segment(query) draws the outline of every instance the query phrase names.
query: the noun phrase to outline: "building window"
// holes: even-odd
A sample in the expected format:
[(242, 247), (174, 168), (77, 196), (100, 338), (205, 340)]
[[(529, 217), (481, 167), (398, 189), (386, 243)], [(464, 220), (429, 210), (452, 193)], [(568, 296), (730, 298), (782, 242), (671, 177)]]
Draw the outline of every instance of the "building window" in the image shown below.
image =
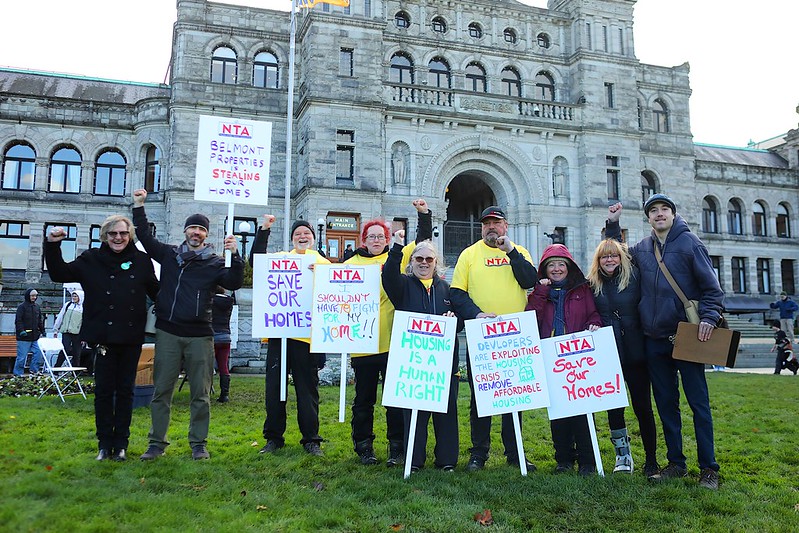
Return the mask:
[(449, 65), (441, 58), (433, 58), (428, 65), (428, 85), (432, 87), (441, 88), (451, 88), (451, 79)]
[(758, 258), (756, 261), (758, 284), (758, 292), (761, 294), (771, 294), (770, 265), (770, 259)]
[(513, 67), (506, 67), (501, 72), (501, 83), (503, 94), (514, 97), (521, 97), (521, 83), (519, 74)]
[(592, 32), (591, 23), (586, 23), (586, 46), (590, 51), (593, 47), (592, 40)]
[(618, 29), (619, 47), (619, 51), (621, 55), (625, 55), (624, 31), (622, 28), (621, 28)]
[(733, 293), (746, 293), (746, 281), (745, 258), (741, 257), (733, 257), (731, 260)]
[(540, 100), (551, 101), (555, 101), (555, 92), (554, 81), (551, 75), (547, 72), (542, 71), (537, 74), (535, 78), (535, 93), (534, 98)]
[(669, 122), (669, 113), (668, 108), (662, 100), (658, 99), (654, 101), (653, 110), (653, 114), (655, 125), (656, 132), (668, 133), (670, 131)]
[(483, 35), (483, 31), (481, 27), (478, 23), (473, 22), (468, 25), (468, 30), (469, 36), (476, 39), (480, 39)]
[(390, 68), (390, 81), (393, 83), (410, 84), (414, 84), (414, 75), (413, 64), (410, 58), (403, 53), (398, 53), (391, 57)]
[(788, 238), (791, 237), (790, 224), (790, 217), (787, 208), (784, 204), (778, 204), (777, 208), (776, 227), (778, 237), (784, 237)]
[(604, 82), (605, 92), (605, 97), (606, 101), (605, 104), (607, 108), (614, 108), (615, 106), (614, 84), (612, 83)]
[(28, 222), (2, 220), (0, 223), (0, 251), (2, 251), (2, 268), (8, 270), (27, 270), (29, 243), (29, 226)]
[(58, 150), (53, 154), (50, 165), (50, 173), (48, 189), (51, 192), (79, 193), (81, 184), (81, 156), (75, 149), (65, 147)]
[(466, 90), (474, 92), (486, 92), (486, 75), (485, 71), (481, 65), (477, 63), (471, 63), (465, 68)]
[(537, 44), (540, 48), (547, 49), (551, 47), (551, 41), (549, 36), (545, 33), (539, 33), (536, 38)]
[(602, 33), (603, 51), (607, 52), (609, 51), (608, 40), (608, 31), (607, 26), (602, 26)]
[(161, 164), (160, 166), (161, 153), (160, 149), (153, 145), (148, 145), (146, 152), (145, 181), (145, 189), (149, 192), (157, 192), (161, 190)]
[(607, 188), (608, 200), (614, 200), (618, 201), (620, 198), (620, 177), (619, 160), (617, 156), (606, 156), (606, 162)]
[(394, 20), (397, 28), (410, 28), (410, 18), (408, 14), (403, 11), (400, 11), (395, 14)]
[(337, 130), (336, 176), (336, 180), (344, 180), (352, 182), (354, 179), (354, 162), (355, 140), (353, 131)]
[[(66, 233), (66, 237), (61, 242), (61, 251), (64, 261), (69, 262), (74, 260), (77, 256), (77, 225), (55, 223), (46, 223), (44, 231), (45, 239), (47, 235), (52, 228), (59, 227), (63, 228)], [(43, 269), (47, 271), (47, 266), (43, 259)]]
[(720, 286), (722, 286), (721, 269), (721, 264), (722, 258), (719, 256), (710, 256), (711, 264), (718, 282)]
[(125, 190), (125, 179), (126, 175), (125, 166), (125, 160), (119, 152), (113, 151), (106, 151), (98, 157), (96, 162), (94, 192), (95, 195), (115, 196), (124, 196)]
[(253, 86), (261, 88), (279, 88), (279, 65), (276, 56), (269, 52), (260, 52), (254, 57), (253, 66)]
[(340, 58), (339, 65), (339, 75), (349, 77), (353, 76), (353, 50), (346, 48), (341, 48), (339, 58)]
[(752, 217), (753, 226), (752, 230), (754, 236), (767, 236), (767, 222), (765, 208), (761, 202), (758, 201), (753, 204), (753, 219)]
[(782, 290), (791, 295), (796, 295), (794, 275), (794, 260), (783, 259), (780, 263), (782, 283)]
[(708, 233), (718, 233), (717, 207), (715, 202), (712, 198), (706, 197), (703, 199), (702, 210), (702, 231)]
[(11, 146), (5, 151), (3, 162), (2, 189), (23, 190), (30, 191), (34, 189), (35, 179), (35, 153), (32, 147), (26, 144), (19, 143)]
[(101, 226), (99, 225), (91, 225), (90, 230), (90, 248), (100, 248), (102, 243), (100, 238), (100, 234)]
[(516, 44), (518, 39), (516, 31), (511, 28), (505, 28), (503, 32), (504, 41), (510, 44)]
[(728, 217), (729, 233), (733, 235), (743, 235), (743, 220), (741, 208), (737, 201), (731, 199), (728, 203)]
[(640, 100), (637, 103), (637, 118), (638, 126), (639, 130), (643, 129), (643, 112)]
[(437, 33), (442, 33), (442, 34), (447, 32), (447, 23), (441, 16), (437, 16), (432, 19), (431, 26), (432, 30)]
[(237, 61), (235, 52), (230, 48), (222, 46), (213, 51), (211, 65), (211, 82), (227, 84), (235, 84), (237, 77)]
[(657, 193), (656, 183), (656, 179), (654, 175), (649, 171), (642, 171), (641, 176), (642, 198), (642, 205), (646, 203), (646, 200), (652, 195)]

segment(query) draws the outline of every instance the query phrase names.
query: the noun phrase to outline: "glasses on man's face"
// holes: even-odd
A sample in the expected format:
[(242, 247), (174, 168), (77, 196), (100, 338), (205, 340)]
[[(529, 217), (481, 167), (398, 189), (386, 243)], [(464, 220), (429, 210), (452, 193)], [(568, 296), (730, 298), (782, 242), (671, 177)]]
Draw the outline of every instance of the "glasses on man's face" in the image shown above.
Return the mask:
[(366, 240), (373, 241), (381, 241), (386, 239), (386, 238), (384, 234), (374, 234), (372, 235), (368, 235), (366, 236)]
[(621, 255), (617, 254), (608, 254), (606, 255), (600, 256), (600, 260), (606, 260), (615, 259), (619, 259)]
[(429, 256), (430, 257), (416, 256), (414, 258), (415, 262), (420, 264), (423, 263), (431, 264), (435, 261), (435, 257)]
[(122, 237), (121, 238), (129, 237), (130, 233), (129, 231), (109, 231), (106, 234), (112, 238)]

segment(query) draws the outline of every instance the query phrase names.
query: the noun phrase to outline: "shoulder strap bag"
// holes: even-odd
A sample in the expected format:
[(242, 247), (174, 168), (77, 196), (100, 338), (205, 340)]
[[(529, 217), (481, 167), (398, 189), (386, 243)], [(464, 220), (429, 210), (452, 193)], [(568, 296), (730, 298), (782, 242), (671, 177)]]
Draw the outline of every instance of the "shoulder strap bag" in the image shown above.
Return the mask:
[(683, 304), (688, 322), (694, 324), (700, 324), (700, 318), (698, 312), (698, 300), (689, 300), (677, 284), (673, 277), (663, 262), (662, 256), (658, 242), (653, 242), (654, 253), (661, 271), (662, 271), (668, 282)]

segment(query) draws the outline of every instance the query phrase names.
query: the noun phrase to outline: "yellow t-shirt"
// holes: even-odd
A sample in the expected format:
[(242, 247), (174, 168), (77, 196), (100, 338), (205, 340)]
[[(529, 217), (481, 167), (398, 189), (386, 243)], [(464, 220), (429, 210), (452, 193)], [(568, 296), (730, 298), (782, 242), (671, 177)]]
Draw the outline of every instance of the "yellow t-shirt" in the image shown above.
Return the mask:
[[(483, 312), (501, 315), (523, 311), (527, 302), (526, 290), (521, 287), (515, 278), (507, 254), (500, 249), (490, 247), (481, 240), (462, 251), (457, 261), (452, 277), (451, 288), (456, 288), (467, 292), (471, 299)], [(530, 254), (525, 248), (515, 244), (515, 249), (527, 260), (533, 264)]]

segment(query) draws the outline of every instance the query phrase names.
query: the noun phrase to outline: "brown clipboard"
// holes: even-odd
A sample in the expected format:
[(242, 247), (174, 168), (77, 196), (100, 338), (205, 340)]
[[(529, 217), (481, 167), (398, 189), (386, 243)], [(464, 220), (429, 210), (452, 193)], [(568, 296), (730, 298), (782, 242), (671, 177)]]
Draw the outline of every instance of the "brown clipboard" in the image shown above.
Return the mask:
[(741, 335), (738, 331), (716, 327), (708, 341), (702, 342), (698, 340), (698, 325), (680, 321), (674, 340), (674, 345), (672, 356), (675, 359), (696, 362), (711, 365), (734, 367)]

